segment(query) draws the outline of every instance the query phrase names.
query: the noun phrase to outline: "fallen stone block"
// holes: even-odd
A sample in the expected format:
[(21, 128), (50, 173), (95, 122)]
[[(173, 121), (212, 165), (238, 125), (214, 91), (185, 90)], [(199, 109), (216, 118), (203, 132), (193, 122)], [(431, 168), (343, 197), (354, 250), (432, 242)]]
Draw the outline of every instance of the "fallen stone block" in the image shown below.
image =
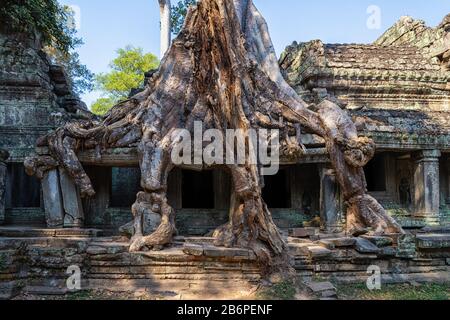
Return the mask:
[(308, 251), (311, 258), (315, 259), (328, 257), (331, 256), (331, 250), (325, 248), (320, 246), (311, 246), (313, 247), (308, 247)]
[(308, 288), (311, 289), (312, 292), (317, 294), (321, 294), (325, 292), (329, 292), (331, 291), (335, 293), (336, 291), (336, 289), (332, 283), (327, 281), (328, 282), (311, 282), (307, 284)]
[(367, 254), (379, 253), (380, 249), (378, 247), (368, 240), (358, 237), (360, 238), (356, 238), (355, 249), (357, 252), (362, 253), (369, 253)]

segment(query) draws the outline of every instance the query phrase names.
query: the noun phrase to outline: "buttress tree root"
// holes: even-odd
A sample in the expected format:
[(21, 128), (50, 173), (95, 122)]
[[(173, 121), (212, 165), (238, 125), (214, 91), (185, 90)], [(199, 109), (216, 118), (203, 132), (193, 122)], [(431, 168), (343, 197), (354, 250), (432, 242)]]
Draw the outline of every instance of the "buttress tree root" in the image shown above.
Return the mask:
[[(28, 158), (26, 162), (27, 172), (41, 176), (43, 172), (57, 166), (64, 167), (80, 189), (83, 196), (91, 197), (96, 193), (77, 156), (77, 152), (83, 149), (96, 149), (100, 158), (104, 148), (137, 147), (142, 176), (141, 183), (143, 189), (132, 208), (135, 232), (129, 250), (138, 251), (147, 248), (159, 249), (171, 243), (176, 231), (174, 213), (167, 200), (167, 178), (174, 165), (169, 155), (179, 142), (176, 130), (182, 128), (193, 132), (195, 121), (202, 121), (204, 129), (217, 129), (224, 133), (229, 129), (240, 129), (243, 133), (259, 128), (284, 130), (284, 153), (295, 157), (305, 151), (299, 140), (299, 130), (316, 134), (324, 138), (341, 187), (349, 207), (349, 232), (368, 227), (377, 234), (402, 232), (401, 228), (368, 193), (362, 167), (374, 156), (375, 146), (370, 139), (358, 137), (355, 125), (343, 110), (327, 100), (316, 106), (308, 106), (285, 81), (281, 74), (266, 23), (251, 0), (202, 0), (188, 12), (183, 30), (175, 40), (143, 92), (113, 108), (102, 121), (82, 121), (70, 123), (40, 140), (39, 145), (49, 147), (49, 156)], [(231, 174), (233, 187), (229, 222), (215, 231), (216, 245), (230, 247), (243, 247), (253, 249), (262, 263), (269, 268), (287, 263), (286, 245), (261, 196), (262, 179), (255, 164), (220, 166)], [(152, 235), (144, 235), (142, 219), (146, 213), (161, 214), (161, 224)]]

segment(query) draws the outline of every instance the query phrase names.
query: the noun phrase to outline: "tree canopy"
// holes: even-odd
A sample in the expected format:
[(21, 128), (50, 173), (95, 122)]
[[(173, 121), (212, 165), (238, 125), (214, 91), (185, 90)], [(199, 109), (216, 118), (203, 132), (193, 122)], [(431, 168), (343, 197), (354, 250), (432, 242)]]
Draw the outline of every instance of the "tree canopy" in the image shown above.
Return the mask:
[(77, 45), (77, 40), (68, 30), (70, 15), (64, 7), (60, 6), (56, 0), (3, 0), (0, 9), (0, 21), (2, 21), (2, 26), (11, 29), (8, 31), (32, 33), (39, 32), (45, 45), (50, 45), (63, 52), (67, 53)]
[(174, 35), (177, 35), (181, 30), (183, 26), (186, 14), (189, 7), (190, 6), (197, 3), (197, 0), (180, 0), (177, 4), (172, 6), (171, 15), (171, 30)]
[(126, 99), (132, 89), (141, 88), (144, 84), (145, 72), (155, 69), (160, 65), (157, 57), (150, 53), (144, 54), (143, 49), (129, 46), (117, 50), (117, 56), (109, 65), (111, 70), (107, 73), (101, 73), (96, 76), (96, 88), (103, 93), (103, 97), (94, 102), (91, 108), (94, 113), (101, 115), (105, 114), (111, 107), (120, 101)]
[(94, 75), (86, 66), (81, 63), (79, 55), (75, 50), (78, 47), (83, 44), (82, 39), (76, 36), (76, 30), (74, 20), (74, 12), (69, 6), (60, 6), (56, 0), (3, 0), (0, 9), (0, 21), (2, 21), (0, 28), (4, 31), (31, 34), (39, 34), (42, 40), (43, 48), (53, 63), (59, 64), (64, 67), (69, 77), (68, 80), (74, 93), (78, 95), (82, 93), (93, 89), (93, 83)]

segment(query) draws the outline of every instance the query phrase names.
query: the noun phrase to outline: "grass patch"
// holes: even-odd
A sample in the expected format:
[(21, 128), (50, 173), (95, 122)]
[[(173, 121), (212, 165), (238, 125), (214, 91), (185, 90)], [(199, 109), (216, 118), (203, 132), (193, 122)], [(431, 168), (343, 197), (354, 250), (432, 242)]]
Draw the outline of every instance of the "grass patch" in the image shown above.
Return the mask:
[(270, 287), (260, 290), (256, 295), (257, 299), (264, 300), (294, 300), (296, 293), (296, 288), (293, 282), (289, 281), (285, 281), (274, 285)]
[(408, 284), (394, 285), (384, 285), (381, 290), (369, 291), (365, 285), (361, 284), (362, 285), (342, 285), (338, 286), (338, 295), (341, 300), (450, 300), (450, 288), (449, 284), (426, 284), (418, 286), (413, 286)]

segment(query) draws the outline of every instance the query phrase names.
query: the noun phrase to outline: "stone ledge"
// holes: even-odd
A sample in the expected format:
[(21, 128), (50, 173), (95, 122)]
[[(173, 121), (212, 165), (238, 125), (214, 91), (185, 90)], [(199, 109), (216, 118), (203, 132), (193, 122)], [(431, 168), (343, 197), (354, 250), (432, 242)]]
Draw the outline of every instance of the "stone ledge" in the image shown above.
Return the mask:
[(416, 244), (419, 249), (450, 249), (450, 234), (418, 234), (416, 238)]

